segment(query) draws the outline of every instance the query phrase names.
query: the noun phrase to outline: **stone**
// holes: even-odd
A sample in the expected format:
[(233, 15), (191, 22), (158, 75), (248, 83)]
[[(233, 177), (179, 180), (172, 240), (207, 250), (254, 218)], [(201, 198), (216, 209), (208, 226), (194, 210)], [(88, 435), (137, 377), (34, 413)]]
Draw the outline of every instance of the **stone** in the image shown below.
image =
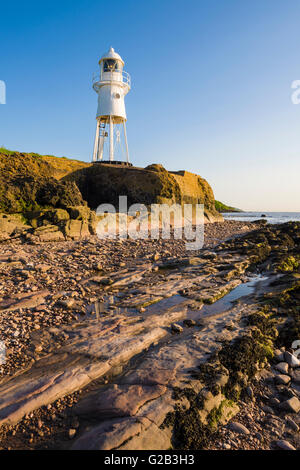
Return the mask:
[(242, 424), (238, 422), (231, 422), (228, 428), (234, 432), (241, 434), (250, 434), (250, 431)]
[(58, 305), (68, 309), (72, 309), (73, 305), (74, 307), (75, 301), (73, 298), (69, 298), (71, 299), (63, 300), (59, 300), (57, 303)]
[(75, 219), (77, 220), (71, 220), (67, 221), (64, 228), (64, 232), (66, 236), (67, 237), (73, 239), (79, 239), (83, 237), (91, 235), (90, 234), (89, 228), (87, 222), (83, 220), (79, 220)]
[(90, 219), (91, 215), (91, 211), (89, 207), (87, 206), (70, 206), (66, 208), (69, 214), (69, 218), (73, 219), (74, 220), (83, 220), (87, 221)]
[(186, 319), (182, 322), (188, 327), (192, 327), (196, 325), (196, 322), (194, 320), (190, 319)]
[(207, 417), (211, 411), (215, 408), (217, 410), (224, 401), (225, 397), (220, 393), (214, 396), (209, 390), (205, 389), (204, 388), (201, 392), (202, 402), (202, 409), (199, 409), (198, 412), (199, 418), (202, 423), (207, 424)]
[(274, 414), (274, 411), (270, 406), (264, 405), (263, 404), (262, 409), (263, 411), (268, 414)]
[(70, 439), (73, 439), (75, 437), (76, 433), (76, 429), (70, 428), (68, 434)]
[(214, 385), (216, 385), (220, 387), (224, 387), (227, 383), (229, 379), (229, 373), (218, 373), (214, 379)]
[(278, 398), (274, 397), (273, 397), (269, 399), (269, 402), (271, 406), (275, 406), (276, 407), (280, 404), (280, 400)]
[(230, 450), (231, 448), (230, 444), (228, 443), (223, 443), (222, 446), (225, 450)]
[(129, 418), (113, 419), (109, 421), (105, 421), (89, 431), (83, 434), (75, 443), (72, 448), (74, 450), (108, 450), (119, 447), (128, 440), (141, 433), (144, 427), (142, 422), (136, 418), (133, 417)]
[(288, 367), (289, 369), (288, 363), (284, 362), (281, 362), (275, 366), (276, 369), (283, 374), (288, 374)]
[(35, 230), (33, 234), (41, 241), (44, 242), (49, 242), (64, 241), (65, 239), (64, 235), (60, 230), (58, 226), (54, 225), (44, 225), (46, 226), (39, 227)]
[(254, 398), (254, 394), (253, 390), (251, 386), (247, 386), (246, 388), (246, 392), (249, 398), (252, 399)]
[(284, 355), (284, 354), (281, 350), (277, 349), (274, 352), (274, 359), (278, 362), (283, 362), (285, 360)]
[(171, 326), (172, 331), (176, 333), (181, 333), (183, 332), (183, 328), (178, 324), (177, 323), (173, 323)]
[(1, 238), (7, 238), (14, 234), (20, 233), (24, 231), (28, 231), (32, 227), (25, 223), (20, 214), (4, 214), (0, 213), (0, 232)]
[(288, 364), (290, 366), (294, 368), (294, 367), (298, 367), (300, 366), (300, 362), (298, 358), (294, 355), (287, 351), (285, 351), (284, 356), (285, 360)]
[(300, 370), (294, 370), (292, 373), (292, 378), (293, 382), (294, 382), (298, 385), (300, 385)]
[(274, 380), (277, 385), (287, 385), (291, 380), (291, 378), (287, 375), (281, 374), (274, 376)]
[(299, 430), (299, 426), (295, 423), (294, 419), (293, 421), (289, 416), (286, 416), (286, 423), (294, 430), (292, 431), (298, 432)]
[(240, 410), (239, 406), (235, 403), (224, 400), (221, 404), (221, 407), (218, 409), (221, 411), (221, 415), (218, 424), (222, 426), (228, 423)]
[(296, 450), (296, 448), (291, 444), (288, 441), (284, 440), (279, 440), (275, 442), (276, 446), (282, 450)]
[(280, 404), (279, 407), (284, 410), (289, 412), (298, 413), (300, 410), (300, 402), (298, 398), (296, 397), (292, 397), (285, 401)]

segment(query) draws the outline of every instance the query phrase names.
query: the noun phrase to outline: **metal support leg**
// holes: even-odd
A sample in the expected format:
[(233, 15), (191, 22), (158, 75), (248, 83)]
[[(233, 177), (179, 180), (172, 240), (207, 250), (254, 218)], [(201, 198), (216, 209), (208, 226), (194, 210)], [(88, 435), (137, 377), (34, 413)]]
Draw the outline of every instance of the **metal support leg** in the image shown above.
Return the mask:
[(110, 115), (110, 120), (109, 125), (110, 123), (109, 138), (109, 157), (110, 161), (113, 161), (114, 159), (114, 133), (113, 135), (114, 129), (113, 119)]
[(94, 162), (97, 161), (98, 155), (98, 144), (99, 136), (100, 124), (100, 120), (97, 120), (96, 131), (94, 146), (93, 156), (93, 160)]
[(129, 163), (129, 157), (128, 144), (127, 139), (126, 126), (125, 119), (123, 122), (124, 131), (124, 135), (125, 143), (126, 151), (127, 163)]

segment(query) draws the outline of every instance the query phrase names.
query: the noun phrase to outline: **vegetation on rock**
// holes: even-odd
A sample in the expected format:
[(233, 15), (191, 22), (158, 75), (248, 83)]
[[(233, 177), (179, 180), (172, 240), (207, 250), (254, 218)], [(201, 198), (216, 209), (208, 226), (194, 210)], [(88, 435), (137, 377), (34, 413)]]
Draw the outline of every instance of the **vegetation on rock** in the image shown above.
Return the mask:
[(221, 213), (232, 212), (243, 212), (242, 210), (234, 207), (229, 206), (219, 201), (215, 200), (215, 207), (217, 211)]

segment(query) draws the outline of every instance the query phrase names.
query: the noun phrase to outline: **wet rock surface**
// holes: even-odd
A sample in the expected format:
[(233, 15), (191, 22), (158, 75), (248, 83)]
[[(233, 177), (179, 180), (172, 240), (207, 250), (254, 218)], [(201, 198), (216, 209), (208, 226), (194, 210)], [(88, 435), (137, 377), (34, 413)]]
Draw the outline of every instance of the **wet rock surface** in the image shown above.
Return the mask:
[[(291, 348), (292, 342), (300, 338), (298, 265), (300, 228), (296, 223), (272, 227), (247, 224), (211, 224), (206, 230), (206, 246), (198, 252), (186, 252), (184, 242), (179, 240), (103, 241), (91, 236), (82, 240), (45, 243), (40, 240), (33, 243), (12, 242), (0, 245), (0, 332), (6, 347), (6, 362), (1, 365), (0, 400), (1, 448), (143, 449), (196, 448), (219, 449), (299, 449), (300, 391), (296, 351)], [(253, 289), (247, 290), (247, 282), (256, 278)], [(229, 294), (232, 302), (225, 301)]]

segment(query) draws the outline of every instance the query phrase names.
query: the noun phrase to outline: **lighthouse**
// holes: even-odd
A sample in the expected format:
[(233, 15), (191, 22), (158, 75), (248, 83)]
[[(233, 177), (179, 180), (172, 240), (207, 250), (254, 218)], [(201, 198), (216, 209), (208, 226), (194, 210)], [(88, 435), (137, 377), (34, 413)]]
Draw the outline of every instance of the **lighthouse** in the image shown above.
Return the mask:
[[(102, 56), (99, 62), (100, 70), (93, 79), (93, 88), (96, 92), (98, 96), (98, 105), (96, 117), (96, 131), (93, 155), (93, 162), (100, 162), (114, 164), (130, 165), (129, 160), (128, 144), (127, 140), (126, 125), (125, 97), (131, 87), (131, 82), (129, 74), (124, 71), (124, 62), (118, 53), (111, 47), (107, 53)], [(117, 160), (115, 157), (121, 153), (122, 158)]]

